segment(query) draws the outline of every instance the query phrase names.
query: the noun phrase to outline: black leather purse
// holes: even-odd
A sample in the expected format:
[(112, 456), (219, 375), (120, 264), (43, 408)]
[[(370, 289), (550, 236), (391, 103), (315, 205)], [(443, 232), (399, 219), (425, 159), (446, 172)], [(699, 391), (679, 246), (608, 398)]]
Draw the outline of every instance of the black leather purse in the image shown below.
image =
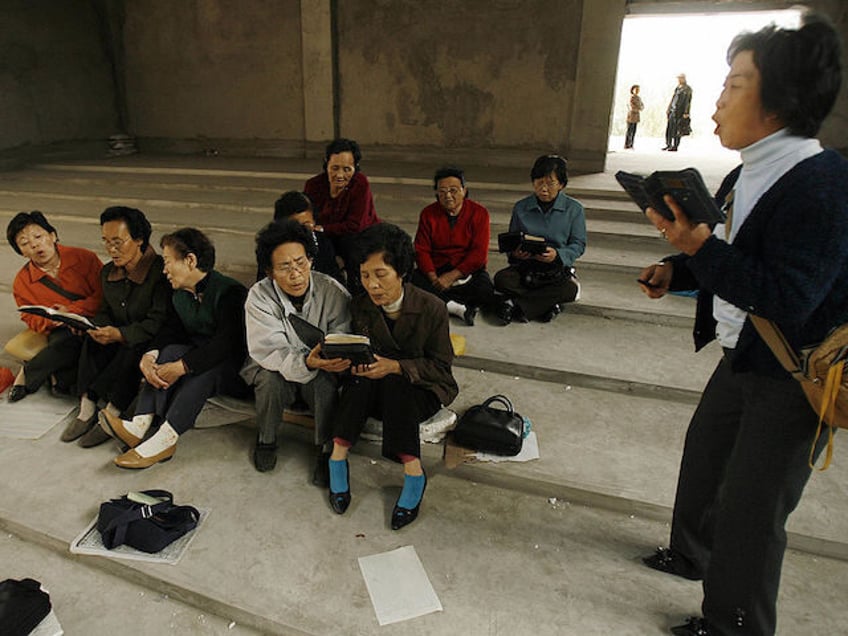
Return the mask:
[(104, 546), (109, 550), (124, 544), (147, 553), (156, 553), (197, 526), (201, 514), (195, 507), (184, 505), (178, 506), (173, 503), (173, 497), (170, 492), (162, 490), (148, 490), (140, 492), (142, 496), (158, 503), (142, 503), (125, 496), (101, 503), (97, 524)]
[[(470, 407), (460, 418), (453, 432), (454, 442), (462, 447), (507, 456), (515, 456), (522, 450), (524, 424), (522, 416), (515, 412), (509, 399), (503, 395), (496, 395), (489, 398), (482, 404)], [(506, 408), (494, 408), (496, 402)]]

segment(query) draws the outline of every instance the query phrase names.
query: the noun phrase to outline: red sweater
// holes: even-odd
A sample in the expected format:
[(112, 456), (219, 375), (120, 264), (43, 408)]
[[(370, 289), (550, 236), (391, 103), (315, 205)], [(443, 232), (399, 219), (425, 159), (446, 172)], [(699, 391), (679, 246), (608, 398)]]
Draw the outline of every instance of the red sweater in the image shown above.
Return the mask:
[(426, 274), (436, 271), (448, 264), (457, 269), (465, 276), (486, 267), (490, 235), (489, 211), (483, 206), (466, 198), (455, 225), (451, 228), (447, 213), (437, 201), (422, 210), (414, 243), (419, 270)]
[(357, 233), (372, 225), (379, 223), (368, 179), (360, 172), (356, 172), (347, 186), (335, 199), (331, 198), (328, 178), (326, 173), (321, 173), (311, 178), (305, 183), (304, 190), (312, 202), (317, 224), (321, 225), (327, 235), (334, 236)]
[[(82, 300), (72, 301), (37, 281), (50, 276), (28, 261), (16, 275), (13, 284), (13, 295), (17, 305), (42, 305), (46, 306), (63, 305), (71, 312), (91, 317), (95, 315), (100, 305), (102, 294), (100, 274), (103, 264), (94, 252), (86, 249), (56, 244), (61, 259), (58, 277), (51, 279), (64, 289), (77, 295), (83, 296)], [(41, 317), (21, 313), (21, 319), (31, 329), (40, 333), (48, 333), (57, 326), (56, 322)]]

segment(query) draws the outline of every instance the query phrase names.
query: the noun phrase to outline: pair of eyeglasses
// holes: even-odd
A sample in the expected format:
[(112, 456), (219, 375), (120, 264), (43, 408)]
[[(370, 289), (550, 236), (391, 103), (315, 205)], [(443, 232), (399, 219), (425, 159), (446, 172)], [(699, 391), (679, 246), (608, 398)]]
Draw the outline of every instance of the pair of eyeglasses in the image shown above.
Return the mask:
[(123, 239), (103, 239), (102, 241), (104, 246), (107, 251), (120, 250), (132, 237), (130, 236)]
[(552, 189), (556, 189), (561, 185), (559, 181), (555, 179), (551, 179), (538, 179), (534, 180), (534, 187), (541, 189), (543, 188)]
[(437, 190), (438, 195), (441, 196), (451, 195), (451, 196), (455, 197), (462, 192), (462, 188), (453, 187), (449, 188), (442, 188)]
[(273, 267), (274, 271), (281, 274), (288, 275), (295, 271), (302, 273), (309, 267), (309, 259), (304, 256), (294, 259), (292, 262), (279, 264)]

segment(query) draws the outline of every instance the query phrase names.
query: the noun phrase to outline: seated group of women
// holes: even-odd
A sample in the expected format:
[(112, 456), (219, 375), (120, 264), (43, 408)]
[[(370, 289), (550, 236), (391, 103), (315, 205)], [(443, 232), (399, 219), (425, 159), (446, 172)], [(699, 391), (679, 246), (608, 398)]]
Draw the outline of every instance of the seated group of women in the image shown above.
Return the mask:
[[(572, 264), (585, 245), (585, 226), (580, 205), (564, 195), (565, 161), (557, 157), (540, 157), (543, 175), (533, 177), (536, 199), (517, 203), (510, 228), (545, 235), (539, 228), (555, 228), (549, 248), (536, 257), (518, 250), (510, 255), (511, 266), (495, 275), (496, 286), (513, 291), (497, 302), (485, 267), (489, 236), (488, 211), (468, 198), (463, 173), (455, 169), (441, 169), (433, 180), (438, 202), (423, 211), (415, 243), (402, 229), (378, 221), (367, 180), (358, 170), (360, 152), (354, 141), (337, 140), (327, 148), (324, 173), (306, 182), (312, 197), (288, 192), (275, 205), (275, 221), (258, 232), (255, 247), (260, 280), (248, 291), (241, 283), (215, 271), (215, 247), (199, 229), (185, 228), (161, 237), (161, 256), (150, 243), (151, 225), (141, 211), (125, 207), (108, 207), (100, 217), (103, 244), (111, 260), (101, 267), (98, 257), (88, 250), (59, 245), (56, 231), (40, 212), (20, 213), (10, 223), (6, 234), (14, 250), (30, 259), (15, 278), (14, 293), (18, 305), (45, 305), (90, 317), (95, 327), (81, 332), (62, 323), (22, 314), (31, 330), (47, 335), (47, 346), (23, 366), (10, 393), (10, 401), (19, 401), (48, 381), (55, 393), (74, 393), (80, 397), (79, 414), (62, 433), (61, 440), (90, 448), (114, 436), (128, 448), (113, 461), (122, 468), (145, 468), (172, 458), (180, 436), (192, 427), (207, 398), (219, 392), (243, 397), (255, 391), (258, 434), (252, 458), (258, 471), (272, 470), (276, 462), (276, 439), (282, 411), (303, 398), (315, 414), (316, 460), (312, 483), (329, 488), (329, 503), (339, 515), (345, 512), (351, 501), (347, 455), (370, 415), (383, 421), (383, 455), (404, 465), (404, 485), (392, 515), (392, 528), (401, 528), (416, 518), (427, 480), (420, 461), (419, 424), (453, 401), (459, 390), (451, 370), (453, 352), (449, 336), (448, 309), (459, 298), (466, 323), (479, 306), (501, 302), (500, 314), (535, 316), (566, 299), (565, 285), (543, 297), (510, 277)], [(328, 333), (350, 331), (370, 337), (373, 359), (354, 366), (349, 359), (322, 357), (320, 342), (312, 342), (303, 325)], [(571, 214), (569, 230), (555, 212)], [(410, 283), (414, 281), (446, 302)], [(472, 247), (463, 255), (464, 240)]]

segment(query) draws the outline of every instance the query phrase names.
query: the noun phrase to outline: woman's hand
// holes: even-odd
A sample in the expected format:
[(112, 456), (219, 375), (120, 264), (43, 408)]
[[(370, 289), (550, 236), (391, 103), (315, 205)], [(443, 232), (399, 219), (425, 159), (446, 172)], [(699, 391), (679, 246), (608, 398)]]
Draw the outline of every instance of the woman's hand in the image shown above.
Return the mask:
[(103, 345), (114, 343), (122, 343), (124, 340), (120, 330), (112, 326), (105, 326), (88, 330), (88, 334), (96, 343)]
[(439, 276), (433, 282), (433, 286), (440, 291), (444, 291), (450, 288), (456, 280), (462, 277), (462, 273), (458, 269), (454, 269)]
[(669, 262), (652, 264), (641, 271), (638, 280), (642, 291), (651, 298), (656, 299), (662, 297), (667, 293), (673, 274), (673, 264)]
[(342, 358), (325, 359), (320, 357), (321, 347), (320, 342), (310, 351), (305, 361), (307, 368), (312, 370), (317, 369), (332, 373), (340, 373), (350, 368), (351, 364), (350, 360)]
[(139, 367), (146, 382), (153, 387), (157, 389), (164, 389), (168, 386), (167, 382), (158, 375), (158, 365), (154, 356), (145, 354), (140, 360)]
[(156, 365), (156, 373), (162, 381), (167, 385), (162, 388), (167, 388), (172, 385), (183, 376), (187, 373), (186, 368), (182, 360), (178, 360)]
[(689, 221), (682, 209), (670, 195), (665, 195), (663, 199), (672, 211), (674, 215), (674, 221), (669, 221), (653, 208), (647, 208), (646, 215), (667, 241), (676, 248), (690, 256), (694, 255), (703, 245), (712, 233), (708, 225), (703, 223), (694, 224)]
[(533, 258), (538, 261), (546, 263), (550, 263), (554, 261), (557, 257), (557, 253), (555, 249), (549, 246), (548, 246), (542, 254), (534, 255)]
[(531, 258), (534, 256), (530, 253), (524, 251), (518, 248), (512, 252), (512, 257), (519, 260), (526, 260)]
[(369, 364), (353, 366), (351, 370), (352, 375), (363, 377), (374, 380), (382, 379), (388, 375), (393, 374), (399, 375), (402, 373), (400, 363), (396, 360), (375, 355), (375, 362)]

